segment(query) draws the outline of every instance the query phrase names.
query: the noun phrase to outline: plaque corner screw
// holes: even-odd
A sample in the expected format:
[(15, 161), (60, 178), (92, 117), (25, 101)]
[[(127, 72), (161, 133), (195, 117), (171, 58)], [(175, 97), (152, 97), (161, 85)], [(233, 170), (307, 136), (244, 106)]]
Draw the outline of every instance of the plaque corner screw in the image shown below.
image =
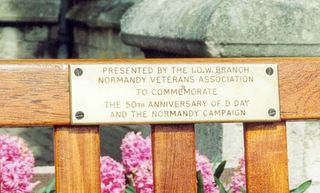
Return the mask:
[(74, 74), (79, 77), (80, 76), (83, 74), (83, 70), (81, 68), (77, 68), (74, 70)]
[(272, 74), (273, 76), (274, 70), (272, 67), (267, 67), (269, 68), (266, 68), (266, 74), (271, 76)]
[(84, 118), (84, 113), (82, 111), (78, 111), (78, 113), (77, 111), (75, 115), (76, 119), (80, 120)]
[(268, 111), (269, 116), (273, 117), (277, 114), (275, 109), (274, 108), (270, 108)]

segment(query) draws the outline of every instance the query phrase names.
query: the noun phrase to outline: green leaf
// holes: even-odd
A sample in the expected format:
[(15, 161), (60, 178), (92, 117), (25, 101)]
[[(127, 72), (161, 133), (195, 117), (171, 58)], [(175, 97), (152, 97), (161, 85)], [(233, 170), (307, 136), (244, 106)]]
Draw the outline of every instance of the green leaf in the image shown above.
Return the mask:
[(129, 185), (128, 184), (125, 190), (125, 193), (136, 193), (135, 188), (133, 186)]
[(57, 192), (55, 190), (55, 178), (52, 178), (49, 182), (49, 184), (45, 187), (44, 187), (37, 191), (37, 193), (53, 193)]
[(49, 184), (46, 188), (46, 192), (44, 193), (50, 193), (55, 192), (55, 178), (52, 178), (49, 183)]
[(215, 171), (214, 176), (219, 179), (221, 176), (225, 168), (226, 162), (226, 160), (225, 160), (221, 162)]
[(292, 193), (303, 193), (311, 186), (312, 182), (312, 180), (309, 180), (305, 182), (298, 187), (290, 191)]
[(218, 192), (221, 193), (227, 193), (230, 191), (227, 191), (222, 183), (219, 179), (220, 178), (215, 177), (215, 182), (218, 186), (220, 191)]
[(220, 187), (220, 192), (218, 193), (228, 193), (225, 189), (224, 187)]
[(46, 188), (45, 187), (41, 188), (41, 189), (36, 192), (38, 193), (46, 193)]
[(197, 174), (197, 191), (198, 189), (197, 193), (204, 193), (204, 190), (203, 179), (201, 171), (198, 171)]
[(242, 193), (246, 193), (246, 190), (242, 187), (240, 188), (241, 192)]

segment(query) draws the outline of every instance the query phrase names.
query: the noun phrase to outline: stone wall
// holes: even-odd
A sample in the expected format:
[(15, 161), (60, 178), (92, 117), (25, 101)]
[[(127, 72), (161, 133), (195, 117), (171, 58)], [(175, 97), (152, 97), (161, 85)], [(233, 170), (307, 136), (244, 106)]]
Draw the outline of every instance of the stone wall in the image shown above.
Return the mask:
[(73, 50), (73, 57), (76, 58), (144, 58), (143, 52), (138, 48), (126, 45), (121, 40), (119, 36), (120, 30), (120, 20), (124, 12), (134, 3), (127, 1), (123, 2), (118, 0), (102, 0), (98, 1), (85, 1), (75, 5), (68, 13), (67, 17), (74, 27), (73, 30), (74, 39)]
[(83, 26), (75, 26), (73, 32), (74, 30), (74, 42), (73, 57), (76, 58), (143, 58), (144, 56), (143, 52), (140, 49), (126, 45), (120, 40), (119, 35), (119, 29), (97, 28), (91, 28)]
[(0, 58), (10, 59), (21, 58), (52, 58), (56, 57), (56, 47), (57, 49), (56, 34), (57, 30), (56, 26), (41, 25), (29, 26), (31, 25), (17, 26), (12, 26), (9, 25), (5, 26), (0, 26)]
[(138, 3), (123, 16), (121, 28), (121, 35), (124, 42), (140, 47), (146, 50), (154, 50), (162, 52), (199, 57), (234, 57), (297, 56), (320, 56), (320, 39), (318, 34), (320, 27), (318, 20), (320, 17), (319, 10), (320, 8), (318, 0), (311, 0), (307, 3), (297, 0), (288, 1), (280, 0), (260, 1), (262, 0), (225, 0), (221, 1), (211, 0), (177, 0), (173, 1), (165, 0), (145, 0)]
[(55, 57), (56, 53), (57, 39), (57, 27), (60, 5), (60, 0), (3, 0), (0, 4), (0, 58), (50, 58)]

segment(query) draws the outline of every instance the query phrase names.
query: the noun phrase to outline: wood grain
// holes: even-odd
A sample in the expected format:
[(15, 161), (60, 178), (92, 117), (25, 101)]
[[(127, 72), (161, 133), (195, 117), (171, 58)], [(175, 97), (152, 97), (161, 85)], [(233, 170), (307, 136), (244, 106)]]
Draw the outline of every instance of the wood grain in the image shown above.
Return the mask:
[(279, 74), (281, 113), (281, 119), (286, 120), (309, 119), (320, 119), (320, 112), (318, 107), (320, 106), (320, 58), (211, 58), (209, 59), (133, 59), (103, 60), (24, 60), (0, 61), (0, 126), (58, 125), (67, 125), (71, 123), (70, 119), (69, 86), (68, 64), (85, 64), (130, 63), (134, 64), (141, 63), (191, 63), (225, 63), (279, 63)]
[(306, 61), (302, 63), (295, 62), (291, 63), (279, 63), (279, 80), (281, 113), (281, 117), (283, 120), (306, 119), (320, 119), (320, 109), (319, 111), (320, 99), (320, 62), (310, 62)]
[(154, 193), (197, 193), (196, 184), (196, 172), (195, 149), (195, 134), (194, 125), (155, 125), (152, 129), (152, 148), (153, 158), (154, 180)]
[(48, 65), (27, 63), (23, 63), (19, 64), (10, 64), (0, 65), (0, 125), (39, 125), (62, 124), (69, 123), (69, 94), (68, 71), (68, 66), (63, 64), (54, 64)]
[(100, 143), (99, 130), (98, 126), (88, 126), (66, 127), (62, 126), (60, 127), (55, 127), (54, 136), (55, 171), (56, 177), (56, 189), (57, 193), (100, 193)]
[(260, 193), (264, 192), (281, 193), (289, 193), (288, 174), (288, 159), (287, 150), (286, 127), (285, 122), (278, 123), (249, 123), (245, 124), (244, 134), (245, 138), (245, 156), (246, 164), (247, 186), (248, 193)]

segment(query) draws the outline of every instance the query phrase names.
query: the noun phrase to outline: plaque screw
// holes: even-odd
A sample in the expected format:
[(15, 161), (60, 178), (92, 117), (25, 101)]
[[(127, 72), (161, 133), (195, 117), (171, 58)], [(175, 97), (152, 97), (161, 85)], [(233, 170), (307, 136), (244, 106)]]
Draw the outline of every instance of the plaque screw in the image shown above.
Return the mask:
[(269, 67), (266, 69), (266, 74), (268, 75), (272, 75), (274, 72), (273, 68)]
[(83, 74), (83, 70), (81, 68), (77, 68), (74, 70), (74, 74), (77, 76), (81, 76)]
[(84, 118), (84, 113), (82, 111), (78, 111), (75, 115), (78, 120), (80, 120)]
[(269, 116), (270, 116), (274, 117), (276, 114), (276, 110), (272, 108), (268, 110), (268, 112)]

